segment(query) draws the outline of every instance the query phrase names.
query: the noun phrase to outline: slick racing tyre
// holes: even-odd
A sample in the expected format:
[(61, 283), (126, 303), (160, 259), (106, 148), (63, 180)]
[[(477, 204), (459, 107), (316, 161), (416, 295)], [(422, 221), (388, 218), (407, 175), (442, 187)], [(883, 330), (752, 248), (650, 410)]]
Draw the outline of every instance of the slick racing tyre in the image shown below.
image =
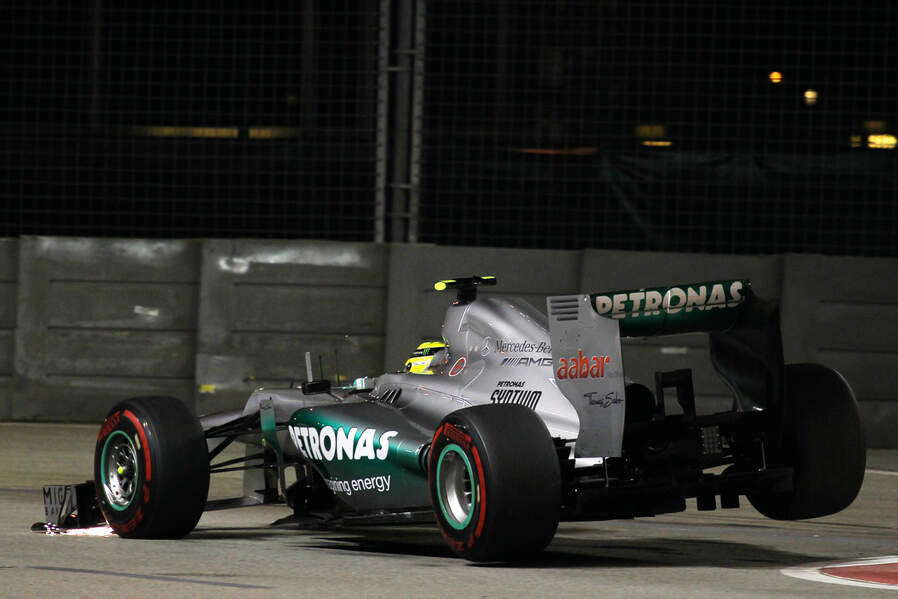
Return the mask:
[(203, 431), (199, 422), (181, 401), (168, 397), (142, 397), (122, 401), (110, 410), (102, 426), (97, 440), (94, 459), (94, 474), (99, 506), (109, 525), (120, 536), (132, 538), (175, 538), (184, 536), (194, 529), (203, 511), (207, 498), (210, 474), (207, 447)]
[(793, 520), (824, 516), (835, 513), (849, 506), (857, 495), (863, 482), (866, 460), (865, 438), (855, 397), (849, 385), (837, 371), (822, 364), (786, 364), (782, 428), (779, 448), (771, 447), (769, 459), (773, 466), (791, 466), (794, 470), (792, 491), (749, 494), (748, 499), (759, 512), (772, 519)]
[(433, 509), (442, 534), (455, 554), (472, 561), (508, 561), (527, 558), (544, 549), (555, 535), (560, 515), (561, 481), (558, 456), (545, 424), (531, 409), (515, 404), (477, 406), (460, 410), (447, 416), (437, 429), (429, 454), (429, 486)]

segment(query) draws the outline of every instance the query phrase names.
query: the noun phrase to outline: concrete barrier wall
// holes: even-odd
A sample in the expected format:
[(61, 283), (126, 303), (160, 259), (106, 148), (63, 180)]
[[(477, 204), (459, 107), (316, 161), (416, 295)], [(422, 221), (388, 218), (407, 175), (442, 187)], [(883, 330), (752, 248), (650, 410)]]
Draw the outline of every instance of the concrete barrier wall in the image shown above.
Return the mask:
[[(162, 241), (23, 237), (20, 241), (0, 239), (0, 417), (29, 420), (97, 421), (118, 398), (140, 394), (177, 395), (201, 413), (241, 406), (250, 389), (262, 385), (283, 386), (306, 378), (304, 352), (312, 352), (315, 373), (335, 380), (399, 369), (419, 340), (438, 335), (449, 294), (432, 291), (435, 279), (476, 273), (498, 275), (500, 286), (484, 289), (484, 295), (522, 297), (544, 311), (546, 295), (619, 290), (717, 279), (750, 278), (758, 296), (781, 300), (786, 361), (818, 361), (838, 368), (857, 391), (871, 446), (898, 447), (894, 431), (898, 422), (898, 348), (894, 339), (898, 326), (898, 260), (804, 256), (730, 256), (609, 251), (516, 250), (304, 241), (221, 240)], [(653, 371), (692, 367), (700, 412), (729, 408), (729, 393), (710, 365), (705, 334), (624, 341), (627, 375), (652, 387)]]
[(820, 362), (836, 368), (848, 380), (856, 394), (867, 431), (868, 445), (876, 447), (898, 447), (898, 260), (888, 259), (787, 255), (785, 259), (782, 305), (782, 325), (786, 358), (791, 362)]
[(198, 303), (199, 241), (173, 241), (24, 237), (19, 240), (18, 316), (15, 340), (14, 381), (10, 415), (12, 419), (98, 421), (116, 400), (137, 395), (163, 394), (177, 396), (192, 405)]
[(9, 419), (11, 415), (11, 395), (14, 365), (15, 334), (17, 318), (18, 249), (17, 240), (3, 239), (0, 242), (0, 419)]
[(385, 337), (388, 247), (383, 245), (309, 241), (265, 241), (207, 240), (203, 247), (199, 341), (196, 372), (199, 413), (205, 413), (241, 406), (252, 389), (259, 386), (287, 386), (292, 382), (306, 380), (305, 352), (312, 352), (314, 375), (327, 377), (339, 385), (355, 374), (382, 372)]

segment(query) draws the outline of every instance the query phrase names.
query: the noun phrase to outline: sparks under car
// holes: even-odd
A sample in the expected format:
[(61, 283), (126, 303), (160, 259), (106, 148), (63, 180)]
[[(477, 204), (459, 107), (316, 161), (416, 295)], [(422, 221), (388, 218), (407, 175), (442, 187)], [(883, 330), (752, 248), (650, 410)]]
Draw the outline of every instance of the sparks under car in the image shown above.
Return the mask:
[[(328, 381), (312, 380), (294, 388), (255, 390), (242, 408), (195, 418), (176, 398), (147, 397), (124, 400), (110, 410), (97, 439), (94, 470), (97, 500), (103, 516), (118, 535), (141, 538), (180, 537), (192, 531), (204, 510), (285, 501), (299, 519), (313, 517), (346, 523), (434, 521), (455, 554), (474, 561), (512, 560), (534, 555), (550, 543), (560, 521), (639, 517), (685, 510), (687, 498), (696, 498), (699, 509), (736, 508), (742, 495), (765, 516), (780, 519), (811, 518), (839, 512), (851, 503), (862, 485), (865, 463), (864, 437), (853, 392), (836, 370), (817, 364), (784, 364), (777, 305), (757, 298), (746, 279), (547, 298), (546, 315), (520, 299), (477, 298), (479, 287), (497, 283), (494, 277), (470, 277), (438, 282), (435, 288), (456, 290), (428, 364), (414, 372), (386, 373), (374, 379), (360, 379), (353, 388), (332, 388)], [(656, 373), (653, 381), (633, 381), (625, 375), (620, 339), (702, 331), (710, 335), (710, 360), (732, 393), (732, 409), (714, 414), (697, 414), (690, 369)], [(210, 473), (245, 468), (245, 497), (207, 502)], [(220, 453), (234, 441), (253, 447), (244, 458), (222, 461)], [(285, 470), (295, 468), (296, 483), (286, 486)], [(664, 394), (680, 407), (666, 412)]]

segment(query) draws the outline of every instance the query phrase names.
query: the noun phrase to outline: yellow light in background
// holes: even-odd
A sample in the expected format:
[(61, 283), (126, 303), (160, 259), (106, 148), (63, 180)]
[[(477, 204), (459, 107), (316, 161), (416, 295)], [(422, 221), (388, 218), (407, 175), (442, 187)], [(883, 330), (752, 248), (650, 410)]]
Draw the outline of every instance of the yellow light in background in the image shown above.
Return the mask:
[(172, 138), (238, 139), (242, 135), (255, 140), (270, 140), (300, 137), (301, 129), (292, 127), (252, 127), (242, 130), (236, 127), (203, 127), (181, 126), (138, 126), (131, 129), (133, 135), (143, 137)]
[(777, 84), (781, 83), (783, 79), (782, 73), (778, 71), (774, 71), (769, 74), (769, 79), (772, 83)]
[(850, 146), (853, 148), (857, 148), (861, 146), (861, 136), (859, 135), (851, 135), (850, 138)]
[(879, 120), (867, 120), (863, 122), (864, 130), (868, 133), (875, 134), (884, 132), (886, 125), (885, 121)]
[(634, 135), (639, 139), (642, 146), (651, 147), (668, 147), (672, 146), (672, 141), (663, 138), (667, 136), (667, 127), (663, 124), (637, 124), (634, 128)]
[(133, 127), (132, 134), (139, 136), (169, 138), (177, 138), (181, 137), (192, 138), (222, 138), (229, 139), (239, 137), (239, 128), (213, 127), (192, 127), (170, 126), (150, 126), (148, 127)]
[(818, 95), (817, 90), (809, 89), (804, 92), (804, 100), (807, 106), (812, 106), (817, 103)]
[(635, 136), (641, 138), (653, 138), (664, 137), (666, 133), (666, 127), (662, 124), (636, 124), (634, 131)]
[(887, 134), (877, 134), (873, 135), (869, 135), (867, 139), (868, 141), (868, 148), (877, 149), (894, 149), (898, 140), (895, 135)]
[(301, 129), (296, 128), (274, 127), (252, 127), (248, 129), (248, 137), (251, 139), (280, 139), (298, 137)]

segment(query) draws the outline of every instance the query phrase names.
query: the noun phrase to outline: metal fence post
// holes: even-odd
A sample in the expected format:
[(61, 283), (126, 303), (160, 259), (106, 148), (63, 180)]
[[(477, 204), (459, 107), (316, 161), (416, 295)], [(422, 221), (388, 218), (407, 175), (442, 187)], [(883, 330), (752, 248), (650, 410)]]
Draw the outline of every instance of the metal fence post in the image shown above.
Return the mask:
[(416, 242), (418, 237), (418, 218), (421, 144), (421, 118), (423, 102), (423, 44), (425, 25), (425, 0), (381, 0), (377, 124), (377, 186), (375, 202), (375, 241)]
[(426, 0), (416, 0), (415, 4), (413, 52), (412, 57), (413, 63), (410, 126), (410, 147), (409, 160), (408, 219), (407, 242), (412, 243), (418, 243), (421, 161), (424, 82), (425, 38), (426, 30)]
[(392, 5), (391, 0), (381, 0), (379, 7), (378, 68), (377, 84), (375, 180), (375, 199), (374, 242), (383, 243), (386, 239), (386, 203), (387, 169), (389, 150), (389, 113), (390, 85), (389, 62), (391, 29), (390, 25)]

